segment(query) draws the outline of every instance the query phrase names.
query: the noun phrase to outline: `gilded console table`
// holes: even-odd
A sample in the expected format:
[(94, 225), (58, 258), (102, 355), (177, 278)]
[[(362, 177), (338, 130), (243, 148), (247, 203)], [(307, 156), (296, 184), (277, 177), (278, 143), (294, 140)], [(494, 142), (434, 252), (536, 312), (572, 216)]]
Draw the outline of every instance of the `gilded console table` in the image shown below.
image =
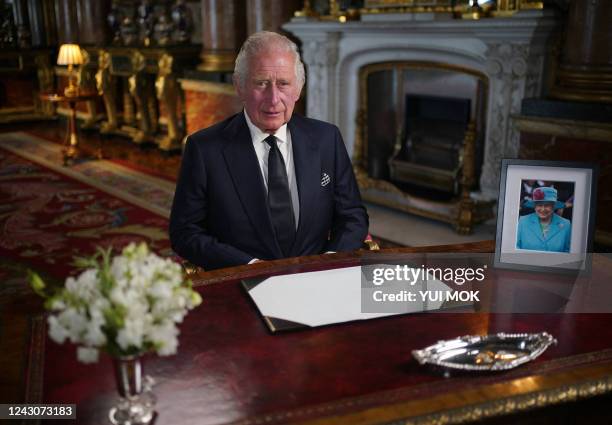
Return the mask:
[(101, 126), (101, 132), (108, 134), (121, 134), (129, 137), (136, 143), (152, 142), (165, 151), (180, 149), (184, 131), (182, 104), (182, 95), (176, 79), (184, 69), (197, 66), (200, 46), (170, 46), (152, 48), (108, 47), (98, 51), (98, 66), (95, 78), (98, 90), (103, 99), (107, 118)]

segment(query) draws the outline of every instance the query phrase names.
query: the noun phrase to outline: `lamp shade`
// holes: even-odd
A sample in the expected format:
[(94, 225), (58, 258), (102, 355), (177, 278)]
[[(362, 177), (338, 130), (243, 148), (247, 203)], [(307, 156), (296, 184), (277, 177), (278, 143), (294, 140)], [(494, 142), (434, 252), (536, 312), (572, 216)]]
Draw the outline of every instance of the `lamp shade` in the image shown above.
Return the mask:
[(83, 58), (80, 47), (76, 44), (63, 44), (60, 48), (57, 60), (57, 65), (78, 65), (83, 63)]

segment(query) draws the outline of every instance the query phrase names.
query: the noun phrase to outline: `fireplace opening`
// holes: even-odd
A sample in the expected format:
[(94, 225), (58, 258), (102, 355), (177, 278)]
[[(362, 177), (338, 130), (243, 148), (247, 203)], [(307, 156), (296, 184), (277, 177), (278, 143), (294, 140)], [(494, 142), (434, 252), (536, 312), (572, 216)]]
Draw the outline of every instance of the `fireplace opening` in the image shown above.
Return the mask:
[[(405, 112), (403, 122), (403, 129), (399, 142), (395, 147), (395, 152), (388, 162), (391, 182), (401, 188), (408, 184), (416, 189), (424, 188), (452, 196), (459, 194), (459, 181), (463, 158), (464, 141), (470, 120), (470, 109), (471, 99), (417, 95), (407, 94), (405, 101)], [(428, 194), (419, 190), (420, 193)]]
[[(395, 184), (408, 184), (431, 189), (435, 192), (444, 192), (456, 196), (458, 184), (450, 184), (449, 179), (458, 180), (460, 176), (457, 167), (461, 160), (463, 141), (470, 122), (474, 121), (476, 173), (473, 180), (478, 180), (482, 162), (486, 84), (484, 76), (448, 65), (438, 64), (419, 64), (407, 62), (394, 62), (366, 66), (362, 71), (365, 75), (365, 101), (366, 127), (362, 132), (367, 153), (364, 158), (367, 162), (368, 175), (373, 178), (386, 180)], [(441, 173), (433, 183), (431, 178), (419, 178), (417, 170), (411, 173), (403, 165), (407, 164), (420, 165), (447, 171), (449, 177), (442, 178)]]
[(486, 76), (476, 71), (448, 64), (421, 62), (400, 61), (370, 64), (360, 68), (360, 107), (354, 157), (365, 200), (457, 224), (459, 216), (466, 213), (461, 208), (470, 208), (471, 221), (477, 216), (476, 203), (469, 199), (471, 190), (477, 190), (484, 154), (484, 142), (488, 85)]

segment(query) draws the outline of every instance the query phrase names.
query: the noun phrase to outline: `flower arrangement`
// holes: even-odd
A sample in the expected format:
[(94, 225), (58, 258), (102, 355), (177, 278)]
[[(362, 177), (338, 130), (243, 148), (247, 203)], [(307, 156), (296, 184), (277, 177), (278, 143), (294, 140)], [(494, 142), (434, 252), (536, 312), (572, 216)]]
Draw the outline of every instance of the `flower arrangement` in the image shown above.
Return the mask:
[(184, 279), (181, 266), (169, 259), (164, 259), (149, 251), (146, 244), (137, 245), (132, 243), (123, 249), (121, 254), (111, 259), (111, 250), (100, 249), (92, 258), (76, 258), (76, 265), (85, 270), (76, 277), (67, 277), (64, 287), (50, 295), (44, 282), (36, 273), (30, 272), (30, 282), (35, 292), (46, 298), (45, 307), (53, 313), (48, 316), (49, 337), (60, 344), (67, 340), (79, 345), (76, 356), (83, 363), (97, 362), (100, 348), (114, 357), (122, 357), (139, 355), (149, 351), (156, 351), (159, 356), (175, 355), (178, 345), (178, 333), (177, 324), (181, 322), (187, 312), (201, 303), (201, 296), (191, 288), (191, 282)]

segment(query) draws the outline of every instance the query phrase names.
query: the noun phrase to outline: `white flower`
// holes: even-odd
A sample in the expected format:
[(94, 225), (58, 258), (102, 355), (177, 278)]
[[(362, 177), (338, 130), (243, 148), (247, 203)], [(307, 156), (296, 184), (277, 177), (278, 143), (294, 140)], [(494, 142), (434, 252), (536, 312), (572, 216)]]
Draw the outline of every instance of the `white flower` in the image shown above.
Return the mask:
[(55, 298), (57, 299), (53, 299), (49, 308), (51, 310), (62, 310), (66, 308), (66, 306), (65, 302), (61, 299)]
[(178, 345), (178, 330), (172, 322), (166, 322), (156, 326), (152, 326), (148, 335), (154, 345), (158, 346), (157, 353), (162, 356), (168, 356), (176, 353)]
[(68, 332), (68, 336), (71, 342), (76, 343), (81, 343), (81, 336), (85, 329), (87, 321), (85, 315), (73, 307), (69, 307), (60, 313), (57, 317), (59, 322)]
[(106, 298), (98, 297), (92, 302), (88, 305), (89, 311), (89, 315), (91, 318), (91, 320), (100, 321), (104, 322), (104, 312), (110, 308), (110, 303)]
[(167, 356), (176, 354), (178, 345), (178, 338), (175, 336), (164, 340), (161, 346), (157, 351), (157, 354), (161, 356)]
[(144, 324), (143, 320), (133, 319), (126, 319), (125, 321), (124, 328), (120, 329), (117, 335), (117, 343), (124, 351), (131, 347), (136, 347), (140, 348), (143, 344)]
[(106, 344), (106, 335), (102, 332), (103, 321), (95, 321), (91, 320), (93, 321), (88, 322), (86, 328), (84, 337), (83, 342), (87, 345), (95, 347), (100, 347)]
[(52, 340), (59, 344), (61, 344), (65, 341), (68, 336), (68, 330), (62, 326), (59, 322), (58, 318), (52, 315), (47, 318), (47, 322), (49, 326), (49, 335)]
[(82, 301), (87, 302), (92, 300), (99, 296), (97, 270), (93, 269), (88, 269), (82, 273), (75, 279), (71, 277), (67, 278), (65, 286), (67, 291)]
[[(48, 319), (49, 335), (55, 342), (62, 343), (67, 340), (83, 346), (78, 348), (78, 359), (86, 363), (98, 361), (98, 349), (119, 348), (119, 354), (133, 354), (154, 347), (159, 355), (176, 354), (179, 331), (177, 327), (189, 310), (200, 304), (201, 298), (198, 293), (184, 285), (184, 276), (181, 266), (169, 259), (164, 259), (150, 252), (146, 244), (132, 244), (125, 248), (120, 255), (109, 261), (108, 253), (97, 254), (105, 258), (101, 261), (98, 257), (82, 263), (93, 265), (75, 277), (67, 277), (64, 290), (52, 297), (49, 307), (53, 312)], [(108, 335), (114, 335), (115, 341), (108, 341)]]
[(115, 304), (119, 305), (124, 306), (128, 303), (127, 302), (125, 295), (124, 288), (123, 288), (119, 286), (116, 286), (111, 289), (109, 296), (110, 301)]
[(98, 349), (89, 347), (78, 347), (77, 352), (77, 359), (83, 363), (94, 363), (98, 361), (99, 353)]
[(75, 292), (78, 290), (78, 286), (75, 278), (71, 276), (67, 278), (65, 284), (66, 289), (70, 292)]
[(127, 267), (128, 263), (125, 257), (117, 256), (112, 261), (110, 269), (110, 272), (113, 277), (120, 286), (124, 286), (119, 282), (123, 283), (126, 282), (125, 275), (127, 271)]
[(153, 297), (159, 299), (169, 299), (172, 295), (172, 288), (163, 281), (154, 282), (148, 290), (148, 294)]

